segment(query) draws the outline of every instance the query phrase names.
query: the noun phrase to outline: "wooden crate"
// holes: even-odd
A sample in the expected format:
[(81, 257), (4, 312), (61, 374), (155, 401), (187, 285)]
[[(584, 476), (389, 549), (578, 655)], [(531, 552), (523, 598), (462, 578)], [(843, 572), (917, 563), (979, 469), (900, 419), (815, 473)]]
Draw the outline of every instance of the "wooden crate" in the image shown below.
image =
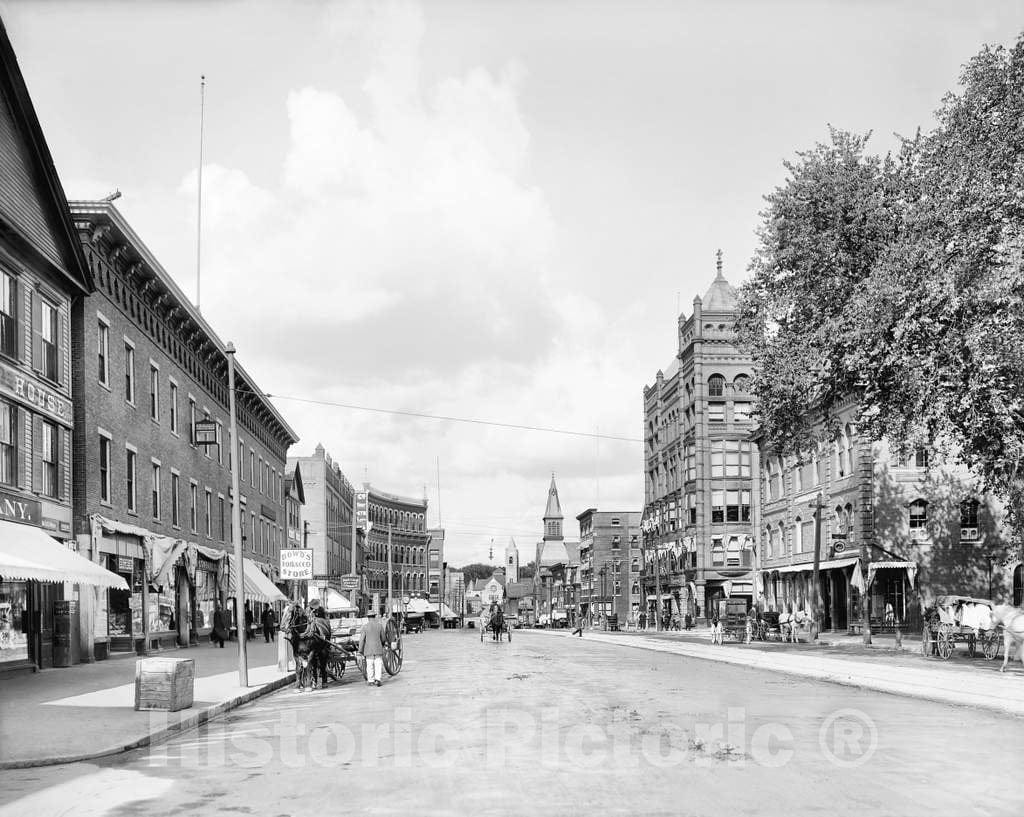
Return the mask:
[(193, 702), (195, 671), (194, 659), (158, 658), (139, 659), (136, 664), (135, 699), (135, 710), (167, 710), (172, 712), (191, 707)]

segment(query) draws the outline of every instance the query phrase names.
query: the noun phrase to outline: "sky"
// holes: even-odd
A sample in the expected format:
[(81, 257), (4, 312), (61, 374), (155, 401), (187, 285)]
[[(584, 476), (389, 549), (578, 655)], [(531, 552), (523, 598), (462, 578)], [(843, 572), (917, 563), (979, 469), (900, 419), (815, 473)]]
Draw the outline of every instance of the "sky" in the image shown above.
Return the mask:
[[(0, 0), (0, 7), (69, 199), (102, 197), (120, 189), (116, 205), (185, 292), (195, 297), (201, 75), (206, 75), (199, 306), (222, 339), (234, 341), (241, 362), (302, 438), (290, 453), (307, 455), (321, 442), (353, 483), (429, 500), (428, 522), (445, 526), (448, 563), (486, 562), (493, 538), (496, 564), (513, 536), (526, 562), (538, 541), (551, 473), (556, 475), (568, 539), (579, 533), (574, 517), (587, 508), (636, 512), (643, 508), (643, 388), (674, 359), (677, 318), (714, 279), (716, 249), (723, 249), (725, 276), (736, 285), (746, 277), (764, 196), (785, 179), (783, 162), (828, 137), (828, 125), (872, 134), (871, 147), (883, 153), (932, 120), (942, 95), (955, 87), (961, 67), (985, 43), (1011, 44), (1024, 28), (1024, 2), (822, 1), (765, 2), (442, 0), (426, 2), (120, 2)], [(323, 402), (565, 430), (571, 435), (360, 411)]]

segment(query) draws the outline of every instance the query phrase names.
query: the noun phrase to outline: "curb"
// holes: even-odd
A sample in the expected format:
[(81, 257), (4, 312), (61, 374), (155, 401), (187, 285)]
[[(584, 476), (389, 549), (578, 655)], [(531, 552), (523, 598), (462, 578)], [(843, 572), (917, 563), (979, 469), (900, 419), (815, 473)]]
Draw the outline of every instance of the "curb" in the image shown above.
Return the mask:
[(68, 764), (93, 760), (158, 744), (180, 734), (186, 733), (231, 710), (284, 687), (294, 682), (295, 676), (294, 672), (263, 685), (252, 689), (236, 697), (201, 710), (174, 724), (158, 730), (134, 741), (83, 754), (21, 760), (0, 761), (0, 770), (20, 769)]
[[(977, 695), (971, 700), (965, 700), (946, 690), (917, 685), (913, 682), (900, 683), (880, 678), (858, 677), (853, 673), (838, 673), (804, 667), (781, 667), (777, 665), (766, 665), (755, 657), (750, 661), (744, 661), (727, 653), (721, 655), (680, 652), (671, 649), (672, 643), (662, 640), (644, 643), (621, 640), (605, 635), (604, 637), (592, 638), (591, 642), (612, 646), (620, 646), (741, 667), (746, 669), (767, 671), (808, 680), (829, 683), (903, 697), (916, 698), (951, 706), (985, 710), (1024, 719), (1024, 702), (997, 698), (991, 695)], [(676, 642), (681, 645), (701, 649), (703, 645), (686, 642)], [(816, 656), (826, 658), (828, 654)]]

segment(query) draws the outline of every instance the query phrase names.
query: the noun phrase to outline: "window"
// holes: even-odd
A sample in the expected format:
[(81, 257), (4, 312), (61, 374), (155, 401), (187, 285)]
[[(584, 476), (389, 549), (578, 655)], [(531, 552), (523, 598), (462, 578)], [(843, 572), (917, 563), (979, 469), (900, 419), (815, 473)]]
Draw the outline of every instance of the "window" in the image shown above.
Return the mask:
[(785, 482), (784, 465), (781, 457), (776, 459), (776, 469), (775, 476), (777, 484), (777, 496), (781, 497), (785, 496)]
[(216, 443), (218, 458), (217, 456), (218, 465), (223, 465), (223, 426), (221, 422), (217, 420), (216, 429)]
[(815, 480), (814, 465), (809, 457), (798, 464), (798, 469), (797, 490), (801, 490), (809, 488), (813, 485)]
[(6, 401), (0, 400), (0, 482), (7, 485), (17, 485), (18, 415), (16, 407)]
[(919, 468), (929, 468), (929, 451), (925, 448), (920, 447), (916, 449), (914, 456), (914, 467)]
[(800, 540), (802, 547), (806, 550), (813, 550), (815, 538), (815, 524), (813, 520), (806, 520), (801, 523)]
[(744, 374), (740, 374), (734, 380), (734, 390), (738, 393), (748, 393), (750, 389), (750, 377)]
[(611, 526), (621, 526), (621, 519), (617, 517), (613, 517), (610, 522)]
[(39, 370), (44, 377), (54, 381), (59, 381), (59, 365), (58, 361), (59, 349), (59, 313), (57, 307), (45, 299), (39, 299), (40, 315), (39, 333), (41, 350)]
[(134, 405), (135, 401), (135, 351), (134, 346), (126, 339), (125, 344), (125, 401)]
[[(203, 448), (204, 455), (208, 458), (213, 458), (210, 451), (211, 445), (204, 445)], [(204, 408), (203, 411), (204, 422), (209, 422), (211, 418), (209, 411)]]
[(259, 476), (259, 489), (261, 493), (265, 493), (264, 465), (262, 457), (260, 457), (259, 460), (258, 470)]
[(725, 419), (725, 403), (708, 403), (708, 421), (714, 423), (724, 423)]
[(960, 512), (961, 540), (965, 540), (970, 541), (979, 539), (979, 502), (974, 499), (969, 499), (960, 503)]
[(5, 271), (0, 271), (0, 352), (12, 358), (18, 358), (20, 349), (18, 321), (18, 290), (17, 279)]
[(196, 420), (196, 411), (197, 409), (195, 399), (190, 396), (189, 399), (189, 438), (190, 442), (194, 447), (196, 444), (195, 428)]
[(41, 491), (43, 495), (53, 498), (58, 498), (60, 493), (59, 476), (60, 461), (59, 452), (59, 433), (56, 425), (42, 420), (39, 425), (41, 432), (41, 437), (38, 448), (41, 459)]
[(793, 526), (793, 548), (794, 552), (799, 553), (803, 551), (803, 531), (802, 522), (800, 517), (796, 517)]
[(226, 541), (226, 513), (225, 500), (223, 496), (218, 496), (219, 516), (219, 537), (221, 541)]
[(693, 525), (697, 524), (697, 495), (692, 493), (687, 495), (686, 500), (687, 504), (688, 524)]
[(102, 319), (98, 319), (97, 346), (98, 381), (103, 385), (109, 386), (109, 327)]
[(845, 436), (841, 432), (834, 442), (834, 451), (836, 471), (837, 478), (842, 478), (847, 475), (846, 464), (846, 452), (847, 446)]
[(728, 544), (728, 548), (726, 556), (726, 566), (740, 566), (741, 562), (741, 553), (739, 537), (735, 536), (730, 536)]
[(126, 449), (126, 482), (127, 508), (129, 512), (135, 513), (137, 509), (137, 494), (136, 465), (137, 457), (136, 452), (131, 449)]
[(206, 489), (205, 494), (205, 520), (206, 536), (212, 538), (213, 532), (212, 512), (213, 508), (212, 501), (212, 493), (210, 489)]
[(244, 482), (244, 442), (239, 439), (238, 446), (238, 455), (237, 466), (239, 470), (239, 480)]
[(695, 446), (692, 442), (685, 445), (684, 454), (686, 480), (691, 481), (695, 480), (697, 475)]
[(190, 529), (193, 533), (197, 532), (198, 496), (198, 490), (196, 482), (190, 482)]
[(105, 436), (101, 435), (99, 439), (99, 469), (100, 491), (100, 499), (102, 503), (111, 503), (111, 477), (110, 470), (111, 440)]
[(152, 490), (151, 494), (152, 506), (152, 515), (154, 520), (159, 520), (161, 517), (161, 492), (160, 487), (161, 467), (159, 463), (155, 461), (152, 464)]
[(180, 478), (178, 474), (172, 472), (171, 480), (172, 494), (172, 524), (175, 528), (180, 526)]
[(257, 531), (256, 516), (254, 512), (251, 515), (251, 525), (250, 530), (251, 534), (250, 549), (256, 552), (256, 541)]
[(725, 377), (716, 374), (711, 376), (708, 381), (708, 393), (710, 397), (720, 397), (724, 395)]
[(725, 566), (725, 553), (721, 537), (716, 537), (712, 539), (712, 566)]
[(733, 416), (734, 422), (741, 422), (745, 423), (750, 421), (751, 417), (751, 404), (748, 402), (735, 402), (733, 405)]
[(725, 522), (750, 522), (750, 490), (742, 491), (726, 491), (726, 503)]
[(250, 448), (249, 469), (249, 483), (254, 487), (256, 486), (257, 474), (255, 460), (255, 452)]
[(178, 412), (177, 408), (178, 398), (178, 386), (172, 379), (169, 383), (169, 407), (170, 427), (171, 433), (178, 434)]
[(923, 500), (919, 499), (912, 502), (909, 507), (909, 525), (912, 530), (920, 530), (925, 528), (927, 524), (927, 511), (928, 503)]
[(725, 492), (721, 491), (712, 491), (712, 524), (725, 522), (725, 513), (724, 506)]
[(159, 368), (151, 363), (150, 370), (150, 392), (151, 398), (150, 403), (151, 415), (151, 419), (158, 422), (160, 418), (159, 415)]

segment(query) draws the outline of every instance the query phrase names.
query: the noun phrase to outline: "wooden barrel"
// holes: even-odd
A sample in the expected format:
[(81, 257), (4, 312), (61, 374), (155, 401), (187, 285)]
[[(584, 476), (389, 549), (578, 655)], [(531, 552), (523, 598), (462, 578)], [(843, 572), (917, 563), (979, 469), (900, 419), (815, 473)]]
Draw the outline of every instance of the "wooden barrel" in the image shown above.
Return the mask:
[(136, 661), (135, 702), (135, 710), (167, 710), (172, 712), (191, 707), (193, 703), (195, 668), (193, 659), (182, 659), (155, 657)]

